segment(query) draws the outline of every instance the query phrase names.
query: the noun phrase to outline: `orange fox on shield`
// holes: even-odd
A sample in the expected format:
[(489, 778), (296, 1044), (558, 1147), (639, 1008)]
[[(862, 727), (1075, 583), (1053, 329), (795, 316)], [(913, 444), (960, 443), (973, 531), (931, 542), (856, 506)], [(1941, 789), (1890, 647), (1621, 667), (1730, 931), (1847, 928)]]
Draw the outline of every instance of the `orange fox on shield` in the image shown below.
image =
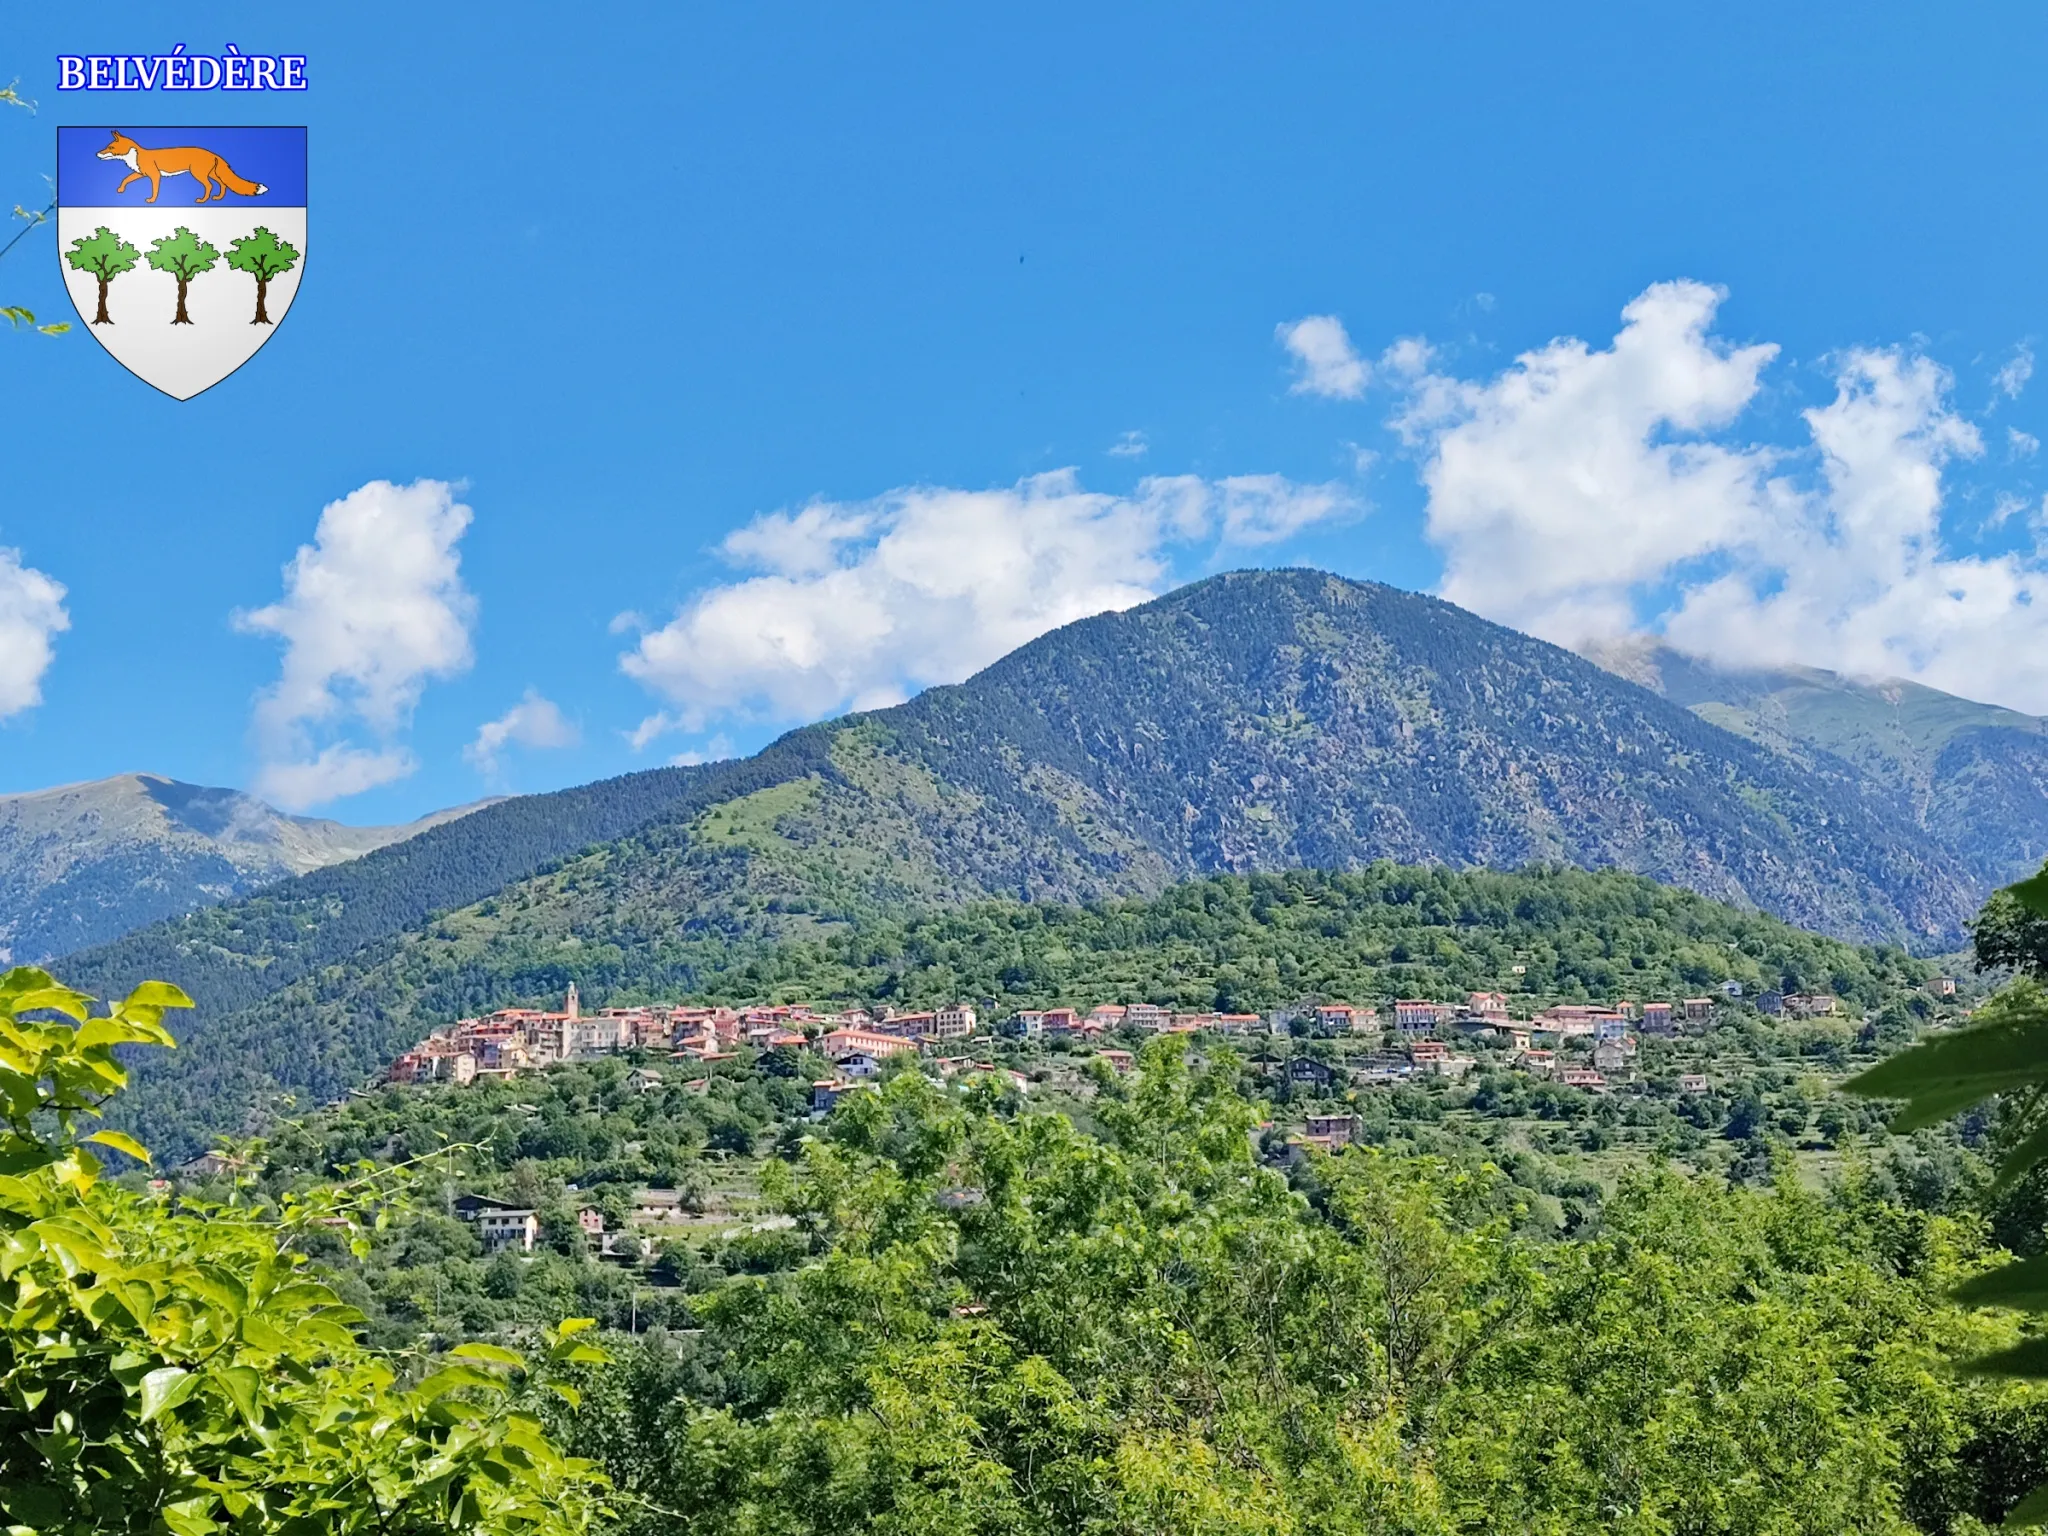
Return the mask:
[(130, 172), (116, 188), (117, 194), (139, 179), (148, 178), (152, 187), (146, 202), (156, 203), (163, 176), (190, 173), (201, 185), (201, 196), (194, 201), (202, 203), (223, 198), (228, 190), (247, 197), (267, 192), (268, 186), (239, 177), (219, 154), (197, 147), (145, 148), (116, 130), (107, 146), (98, 151), (98, 159), (124, 161)]

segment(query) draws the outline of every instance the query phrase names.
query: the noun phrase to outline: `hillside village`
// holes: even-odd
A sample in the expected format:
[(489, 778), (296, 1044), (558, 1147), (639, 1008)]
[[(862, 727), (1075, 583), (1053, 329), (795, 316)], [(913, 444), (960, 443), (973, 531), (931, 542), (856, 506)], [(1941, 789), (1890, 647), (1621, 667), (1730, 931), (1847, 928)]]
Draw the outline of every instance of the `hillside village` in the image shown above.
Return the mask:
[[(1098, 1056), (1116, 1072), (1132, 1070), (1134, 1053), (1107, 1042), (1173, 1034), (1341, 1040), (1352, 1048), (1334, 1062), (1298, 1055), (1285, 1070), (1319, 1086), (1389, 1084), (1416, 1077), (1462, 1078), (1479, 1062), (1457, 1046), (1479, 1041), (1511, 1069), (1595, 1092), (1629, 1078), (1642, 1035), (1667, 1036), (1709, 1024), (1717, 1010), (1742, 1002), (1742, 984), (1730, 980), (1715, 995), (1639, 1002), (1556, 1003), (1518, 1018), (1502, 992), (1472, 992), (1460, 1003), (1398, 998), (1385, 1007), (1330, 1002), (1259, 1014), (1177, 1012), (1152, 1003), (1102, 1003), (1083, 1011), (1069, 1006), (1016, 1010), (986, 1031), (975, 1005), (963, 1001), (927, 1012), (837, 1010), (793, 1003), (714, 1008), (667, 1003), (607, 1008), (585, 1015), (573, 983), (560, 1011), (503, 1009), (436, 1031), (391, 1062), (385, 1080), (401, 1084), (446, 1083), (457, 1086), (635, 1051), (706, 1065), (737, 1060), (741, 1049), (813, 1051), (833, 1068), (833, 1076), (813, 1081), (813, 1108), (827, 1110), (845, 1090), (880, 1074), (890, 1058), (914, 1054), (944, 1076), (997, 1066), (957, 1054), (976, 1042), (1018, 1045), (1059, 1041)], [(1837, 1016), (1843, 1005), (1832, 995), (1763, 992), (1750, 1005), (1762, 1017), (1815, 1018)], [(1954, 981), (1938, 977), (1929, 990), (1952, 997)], [(1689, 1074), (1681, 1087), (1704, 1092), (1705, 1077)], [(1025, 1075), (1002, 1069), (1023, 1088)]]
[[(584, 1010), (572, 984), (559, 1010), (507, 1008), (439, 1028), (389, 1064), (387, 1083), (461, 1090), (572, 1064), (626, 1057), (631, 1085), (644, 1095), (680, 1088), (703, 1095), (718, 1081), (778, 1067), (814, 1120), (908, 1062), (941, 1082), (989, 1076), (1013, 1094), (1092, 1095), (1101, 1073), (1129, 1075), (1147, 1038), (1175, 1035), (1237, 1044), (1247, 1072), (1264, 1081), (1286, 1123), (1267, 1127), (1267, 1154), (1340, 1149), (1364, 1137), (1367, 1100), (1377, 1091), (1451, 1086), (1490, 1073), (1517, 1076), (1546, 1092), (1679, 1102), (1714, 1098), (1713, 1117), (1747, 1090), (1735, 1058), (1717, 1057), (1704, 1038), (1723, 1028), (1801, 1022), (1854, 1034), (1859, 1010), (1831, 994), (1761, 991), (1751, 997), (1732, 979), (1702, 995), (1603, 1002), (1557, 1001), (1472, 990), (1456, 1001), (1399, 997), (1378, 1003), (1311, 1001), (1265, 1013), (1190, 1012), (1141, 1001), (1013, 1009), (992, 1022), (970, 1001), (919, 1011), (779, 1003), (728, 1006), (658, 1003)], [(483, 1253), (532, 1253), (543, 1235), (540, 1214), (528, 1203), (471, 1193), (453, 1211), (474, 1230)], [(637, 1264), (648, 1256), (647, 1211), (625, 1230), (608, 1230), (595, 1208), (578, 1214), (595, 1257)], [(1928, 1004), (1943, 1015), (1956, 1013), (1955, 980), (1936, 976), (1921, 986)], [(1657, 1060), (1641, 1071), (1646, 1048)]]

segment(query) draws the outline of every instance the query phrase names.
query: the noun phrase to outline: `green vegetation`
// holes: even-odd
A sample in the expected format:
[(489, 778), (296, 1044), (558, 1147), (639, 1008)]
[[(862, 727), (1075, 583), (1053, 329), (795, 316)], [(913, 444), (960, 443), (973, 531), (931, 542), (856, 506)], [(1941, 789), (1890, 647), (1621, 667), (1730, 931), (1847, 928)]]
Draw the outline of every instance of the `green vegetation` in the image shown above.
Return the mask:
[(172, 1044), (161, 1016), (189, 1001), (173, 987), (147, 983), (99, 1017), (88, 1018), (89, 998), (20, 967), (0, 976), (0, 1378), (0, 1507), (12, 1536), (205, 1536), (221, 1533), (456, 1531), (481, 1536), (566, 1536), (590, 1527), (601, 1491), (587, 1464), (562, 1455), (546, 1437), (532, 1402), (551, 1377), (605, 1363), (572, 1321), (540, 1337), (546, 1360), (530, 1371), (521, 1356), (499, 1346), (467, 1343), (440, 1360), (373, 1353), (351, 1331), (358, 1318), (314, 1273), (303, 1248), (313, 1238), (363, 1239), (362, 1221), (391, 1215), (393, 1176), (375, 1174), (264, 1209), (140, 1195), (103, 1180), (88, 1142), (142, 1157), (143, 1148), (116, 1132), (79, 1133), (126, 1081), (115, 1048)]
[[(550, 1417), (569, 1449), (601, 1463), (629, 1502), (626, 1531), (1253, 1532), (1968, 1532), (1996, 1519), (2048, 1465), (2047, 1400), (2028, 1386), (1958, 1379), (1931, 1367), (1939, 1354), (2009, 1346), (2014, 1326), (1947, 1301), (1949, 1287), (1997, 1262), (1979, 1221), (1916, 1210), (1852, 1167), (1820, 1189), (1784, 1177), (1748, 1188), (1639, 1165), (1568, 1240), (1544, 1229), (1528, 1186), (1483, 1159), (1359, 1149), (1271, 1167), (1254, 1151), (1257, 1113), (1227, 1052), (1194, 1067), (1165, 1039), (1128, 1083), (1098, 1074), (1094, 1097), (1070, 1113), (1031, 1109), (986, 1078), (950, 1093), (911, 1070), (844, 1100), (827, 1121), (780, 1135), (750, 1202), (629, 1279), (575, 1251), (575, 1229), (557, 1216), (542, 1257), (447, 1258), (474, 1241), (456, 1222), (417, 1216), (380, 1235), (367, 1265), (334, 1254), (340, 1289), (380, 1297), (393, 1335), (473, 1328), (512, 1335), (599, 1291), (643, 1330), (578, 1379), (582, 1402)], [(580, 1133), (614, 1151), (699, 1115), (668, 1089), (640, 1096), (616, 1061), (519, 1084), (534, 1106), (484, 1176), (543, 1183), (532, 1154), (590, 1155), (557, 1138)], [(274, 1143), (267, 1180), (292, 1183), (291, 1158), (372, 1151), (343, 1128), (395, 1135), (394, 1152), (424, 1146), (468, 1092), (355, 1104)], [(473, 1295), (429, 1300), (467, 1266), (479, 1274)]]
[[(284, 1086), (320, 1101), (343, 1096), (434, 1026), (491, 1008), (556, 1001), (573, 981), (591, 1006), (647, 1000), (882, 1002), (918, 1008), (965, 997), (1004, 1011), (1029, 1004), (1155, 1001), (1191, 1009), (1266, 1010), (1312, 999), (1364, 1002), (1411, 995), (1457, 998), (1476, 988), (1541, 999), (1686, 997), (1733, 978), (1749, 989), (1826, 990), (1873, 1011), (1931, 970), (1897, 949), (1851, 946), (1636, 877), (1565, 870), (1464, 873), (1380, 865), (1356, 874), (1295, 873), (1195, 880), (1153, 899), (1082, 906), (994, 901), (908, 919), (876, 914), (824, 922), (802, 897), (775, 897), (675, 931), (658, 905), (642, 906), (645, 865), (612, 848), (595, 851), (434, 925), (372, 966), (320, 974), (231, 1021), (141, 1082), (123, 1122), (177, 1157), (198, 1150)], [(777, 926), (801, 936), (770, 942)]]
[[(2026, 1183), (2033, 1186), (2017, 1204), (2039, 1212), (2043, 1165), (2048, 1163), (2048, 995), (2041, 983), (2048, 974), (2048, 960), (2035, 944), (2015, 942), (2015, 933), (2035, 929), (2048, 917), (2048, 869), (1997, 894), (1978, 924), (1979, 938), (2019, 968), (2022, 975), (1993, 999), (1970, 1028), (1933, 1037), (1855, 1077), (1846, 1087), (1871, 1098), (1904, 1100), (1893, 1124), (1900, 1132), (1928, 1128), (1996, 1100), (2003, 1106), (2000, 1154), (1992, 1194), (2012, 1196)], [(1977, 1275), (1954, 1289), (1955, 1299), (1969, 1305), (2010, 1307), (2038, 1315), (2048, 1313), (2048, 1256), (2036, 1243), (2021, 1261)], [(2048, 1345), (2035, 1336), (1987, 1353), (1963, 1351), (1962, 1369), (1975, 1376), (2048, 1382)], [(2033, 1525), (2048, 1522), (2048, 1483), (2041, 1484), (2012, 1512), (2012, 1522)]]

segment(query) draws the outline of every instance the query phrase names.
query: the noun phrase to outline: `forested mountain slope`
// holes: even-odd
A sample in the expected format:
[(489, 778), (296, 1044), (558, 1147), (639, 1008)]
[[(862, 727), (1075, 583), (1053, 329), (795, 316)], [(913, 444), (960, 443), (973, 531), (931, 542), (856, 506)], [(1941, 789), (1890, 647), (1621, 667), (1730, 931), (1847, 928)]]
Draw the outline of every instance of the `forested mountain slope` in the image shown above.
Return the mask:
[(178, 1118), (200, 1101), (215, 1124), (277, 1087), (324, 1096), (356, 1082), (431, 1021), (502, 1003), (556, 996), (571, 978), (592, 998), (624, 985), (678, 996), (740, 966), (774, 967), (773, 945), (862, 928), (880, 917), (1004, 896), (1071, 903), (1153, 892), (1202, 872), (1364, 867), (1376, 859), (1493, 867), (1556, 863), (1631, 870), (1838, 935), (1936, 944), (1954, 939), (1981, 889), (1848, 764), (1822, 754), (1803, 768), (1572, 655), (1430, 599), (1306, 571), (1219, 576), (1131, 612), (1087, 620), (1038, 640), (961, 686), (935, 689), (903, 706), (797, 731), (749, 761), (652, 774), (494, 807), (396, 848), (67, 962), (66, 970), (104, 994), (147, 974), (179, 978), (202, 1003), (185, 1052), (152, 1070), (135, 1102)]
[(107, 941), (150, 923), (251, 892), (287, 877), (346, 861), (471, 812), (473, 805), (445, 811), (399, 826), (357, 827), (322, 819), (287, 815), (240, 791), (187, 784), (153, 774), (126, 774), (103, 780), (0, 796), (0, 963), (31, 963)]
[(1902, 679), (1862, 679), (1814, 668), (1739, 669), (1718, 667), (1655, 642), (1626, 642), (1587, 650), (1601, 665), (1806, 766), (1823, 757), (1847, 761), (1875, 785), (1895, 793), (1916, 823), (1985, 884), (2001, 885), (2036, 870), (2048, 853), (2048, 719), (1958, 697)]

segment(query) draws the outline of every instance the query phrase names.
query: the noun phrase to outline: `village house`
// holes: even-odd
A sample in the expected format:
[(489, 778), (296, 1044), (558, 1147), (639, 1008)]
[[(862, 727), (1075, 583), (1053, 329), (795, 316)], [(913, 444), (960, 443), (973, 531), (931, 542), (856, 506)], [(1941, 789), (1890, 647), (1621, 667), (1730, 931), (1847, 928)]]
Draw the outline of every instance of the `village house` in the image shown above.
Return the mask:
[(1785, 1000), (1783, 994), (1775, 990), (1765, 990), (1759, 994), (1756, 1000), (1756, 1007), (1759, 1013), (1768, 1016), (1778, 1016), (1783, 1012)]
[(892, 1011), (873, 1026), (873, 1032), (910, 1040), (935, 1032), (936, 1016), (931, 1012), (911, 1012), (899, 1013)]
[(1359, 1029), (1359, 1016), (1367, 1011), (1348, 1004), (1334, 1003), (1317, 1006), (1314, 1010), (1314, 1026), (1317, 1034), (1331, 1037), (1349, 1034)]
[(1131, 1052), (1119, 1049), (1104, 1049), (1096, 1053), (1100, 1059), (1104, 1059), (1120, 1076), (1130, 1073), (1134, 1067), (1134, 1057)]
[(1536, 1076), (1549, 1076), (1554, 1072), (1556, 1065), (1555, 1052), (1545, 1049), (1526, 1049), (1521, 1052), (1514, 1064), (1519, 1069)]
[(1105, 1030), (1112, 1030), (1123, 1027), (1126, 1021), (1127, 1011), (1126, 1006), (1119, 1004), (1097, 1004), (1088, 1014), (1088, 1021), (1101, 1026)]
[(1153, 1003), (1133, 1003), (1125, 1008), (1123, 1022), (1130, 1027), (1151, 1032), (1161, 1031), (1171, 1023), (1172, 1012), (1169, 1008)]
[(1644, 1033), (1662, 1035), (1674, 1032), (1674, 1010), (1669, 1002), (1644, 1002), (1642, 1006), (1640, 1026)]
[(1057, 1007), (1044, 1010), (1041, 1016), (1041, 1028), (1046, 1035), (1072, 1035), (1080, 1030), (1081, 1022), (1075, 1010), (1069, 1007)]
[(1562, 1085), (1596, 1090), (1604, 1088), (1606, 1080), (1599, 1071), (1585, 1068), (1567, 1067), (1558, 1075)]
[(1744, 987), (1742, 981), (1730, 979), (1721, 983), (1719, 990), (1723, 998), (1738, 999), (1744, 995)]
[(1689, 1022), (1696, 1022), (1709, 1019), (1713, 1013), (1714, 999), (1707, 997), (1686, 998), (1683, 1002), (1684, 1018)]
[(1327, 1086), (1335, 1076), (1333, 1069), (1327, 1064), (1313, 1057), (1299, 1056), (1288, 1061), (1287, 1075), (1289, 1082), (1300, 1085)]
[(1709, 1080), (1705, 1074), (1684, 1074), (1680, 1076), (1678, 1085), (1680, 1093), (1690, 1095), (1706, 1093), (1709, 1089)]
[(1331, 1150), (1352, 1144), (1358, 1135), (1359, 1123), (1357, 1116), (1347, 1114), (1335, 1115), (1311, 1115), (1306, 1117), (1305, 1130), (1306, 1139)]
[(912, 1040), (882, 1030), (846, 1027), (831, 1031), (820, 1037), (818, 1048), (829, 1061), (841, 1062), (854, 1055), (864, 1055), (878, 1060), (914, 1048)]
[(967, 1002), (959, 1002), (936, 1010), (933, 1017), (933, 1033), (941, 1039), (952, 1039), (970, 1036), (974, 1033), (978, 1022), (976, 1010)]
[(1394, 1017), (1396, 1028), (1405, 1033), (1431, 1033), (1449, 1021), (1454, 1011), (1449, 1005), (1425, 1000), (1405, 999), (1394, 1002)]
[(1228, 1034), (1248, 1034), (1264, 1032), (1266, 1022), (1259, 1014), (1235, 1013), (1237, 1014), (1217, 1014), (1214, 1027), (1218, 1032)]
[(581, 1231), (587, 1236), (596, 1237), (602, 1235), (605, 1229), (603, 1216), (596, 1208), (586, 1207), (578, 1211), (578, 1224)]
[(844, 1094), (861, 1085), (843, 1078), (817, 1080), (812, 1083), (811, 1106), (813, 1113), (829, 1112)]
[(880, 1075), (885, 1057), (857, 1051), (837, 1059), (834, 1064), (841, 1076), (851, 1079), (866, 1079)]
[(1044, 1013), (1036, 1010), (1023, 1010), (1015, 1013), (1001, 1026), (1003, 1033), (1014, 1037), (1027, 1039), (1040, 1035), (1044, 1028)]
[(1417, 1065), (1428, 1063), (1443, 1059), (1449, 1055), (1449, 1046), (1442, 1042), (1430, 1040), (1415, 1040), (1408, 1045), (1408, 1058)]
[(1470, 1016), (1495, 1024), (1507, 1022), (1509, 1016), (1509, 1005), (1506, 995), (1495, 992), (1472, 992), (1468, 998), (1466, 1008)]
[(1608, 1075), (1625, 1072), (1634, 1054), (1623, 1040), (1603, 1040), (1594, 1047), (1592, 1054), (1592, 1066), (1597, 1072)]
[(476, 1228), (482, 1248), (487, 1255), (509, 1250), (532, 1253), (538, 1234), (538, 1219), (535, 1210), (515, 1206), (511, 1203), (473, 1194), (466, 1194), (453, 1201), (454, 1215)]
[(1936, 997), (1952, 997), (1956, 995), (1957, 985), (1955, 978), (1947, 976), (1937, 976), (1929, 980), (1926, 984), (1927, 991)]
[(1561, 1004), (1542, 1010), (1532, 1021), (1537, 1032), (1563, 1038), (1583, 1038), (1595, 1035), (1601, 1023), (1622, 1019), (1615, 1009), (1581, 1004)]

